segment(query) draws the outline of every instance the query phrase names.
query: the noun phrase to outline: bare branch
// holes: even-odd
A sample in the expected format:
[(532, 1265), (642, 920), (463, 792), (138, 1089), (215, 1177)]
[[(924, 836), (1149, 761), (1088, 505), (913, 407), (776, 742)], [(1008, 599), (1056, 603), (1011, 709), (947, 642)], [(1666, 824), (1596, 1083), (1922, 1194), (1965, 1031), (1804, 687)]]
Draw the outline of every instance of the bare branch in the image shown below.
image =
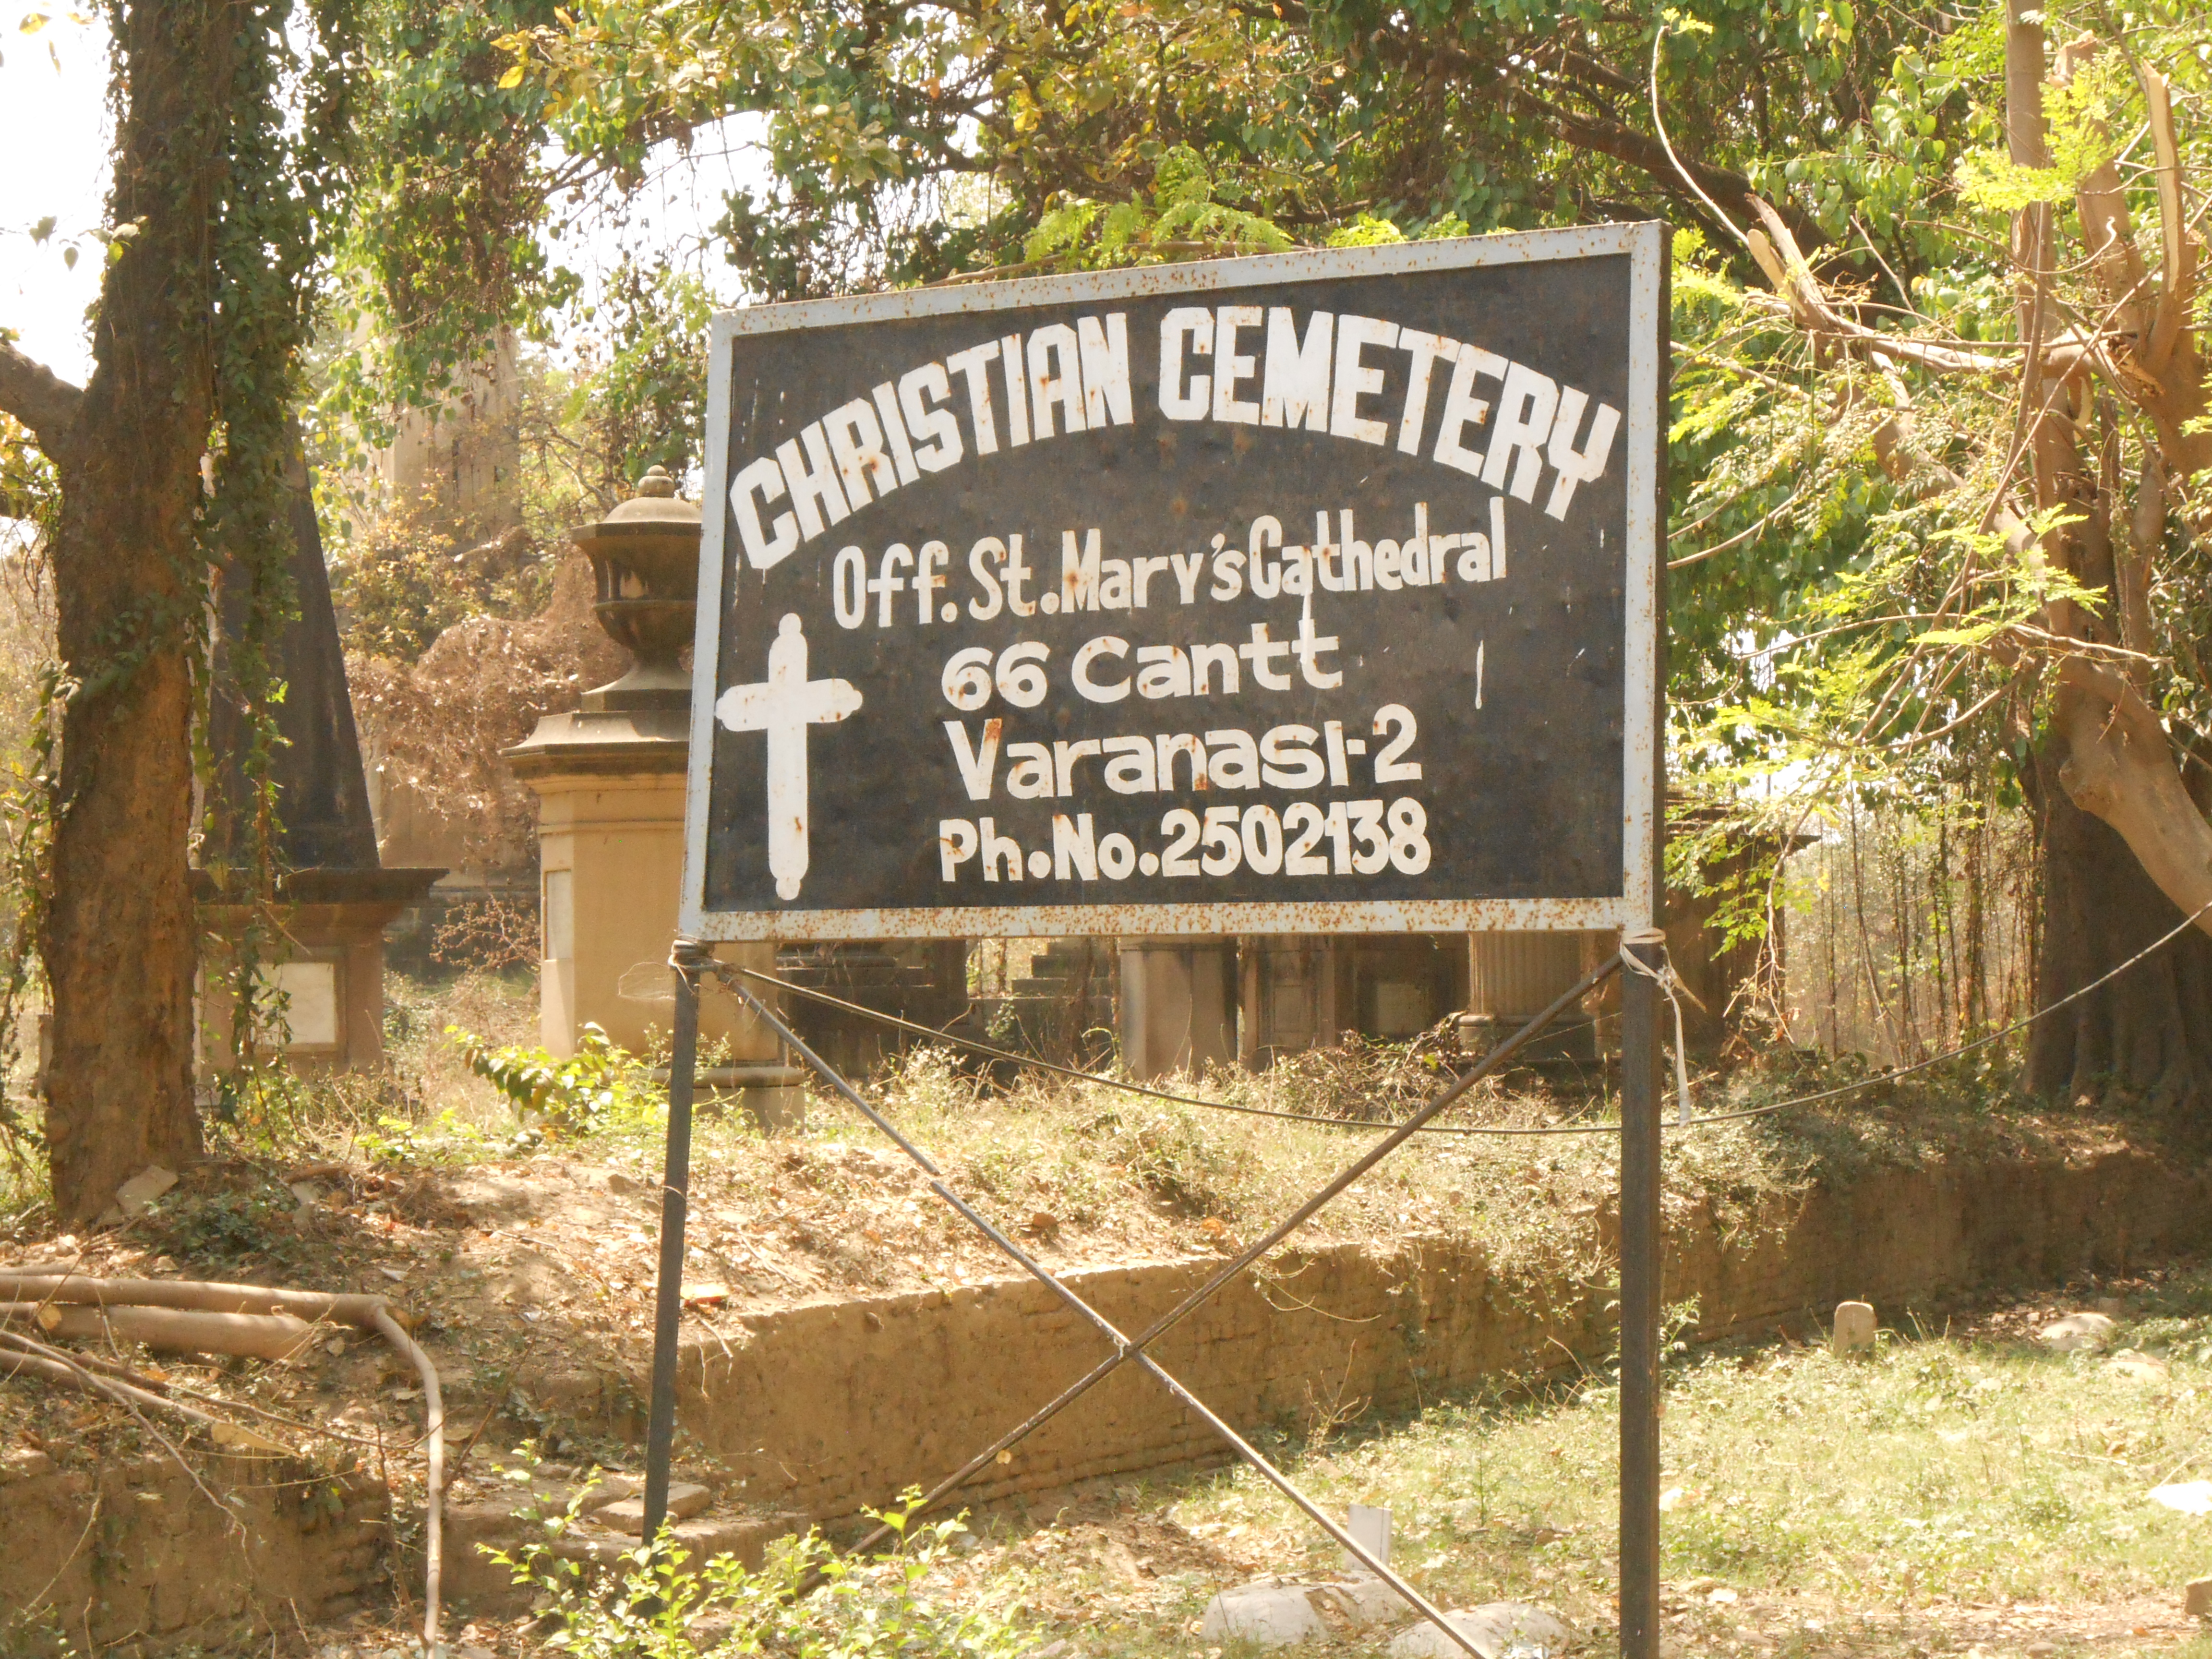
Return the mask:
[(2146, 64), (2138, 69), (2149, 112), (2149, 126), (2157, 158), (2156, 179), (2160, 203), (2163, 252), (2163, 288), (2147, 356), (2154, 369), (2162, 364), (2188, 319), (2192, 287), (2194, 249), (2185, 232), (2181, 186), (2181, 167), (2166, 82)]
[(2010, 379), (2018, 368), (2008, 358), (1931, 344), (1872, 329), (1843, 316), (1830, 304), (1789, 225), (1764, 198), (1753, 192), (1744, 198), (1765, 223), (1765, 232), (1753, 228), (1746, 238), (1753, 257), (1789, 307), (1794, 321), (1807, 332), (1856, 343), (1942, 374), (1976, 374)]
[[(2138, 337), (2142, 331), (2142, 307), (2137, 301), (2145, 288), (2146, 272), (2135, 245), (2130, 217), (2116, 158), (2109, 159), (2082, 179), (2076, 191), (2077, 210), (2088, 254), (2110, 310), (2111, 325), (2125, 336)], [(2069, 84), (2081, 66), (2095, 55), (2100, 44), (2091, 35), (2073, 41), (2058, 54), (2059, 83)]]
[(2166, 513), (2164, 468), (2155, 445), (2144, 446), (2143, 470), (2130, 527), (2129, 556), (2115, 561), (2115, 609), (2124, 646), (2147, 657), (2153, 652), (2154, 640), (2148, 599), (2149, 574), (2163, 540)]
[(82, 392), (17, 349), (11, 342), (0, 338), (0, 411), (13, 416), (31, 431), (51, 457), (64, 441), (82, 401)]

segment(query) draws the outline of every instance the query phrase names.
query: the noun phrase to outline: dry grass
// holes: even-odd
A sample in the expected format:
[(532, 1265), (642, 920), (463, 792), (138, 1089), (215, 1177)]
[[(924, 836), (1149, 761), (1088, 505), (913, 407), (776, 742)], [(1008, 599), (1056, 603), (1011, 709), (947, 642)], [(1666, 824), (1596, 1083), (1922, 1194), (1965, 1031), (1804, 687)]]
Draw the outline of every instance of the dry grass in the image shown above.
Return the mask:
[[(1664, 1604), (1669, 1653), (1803, 1659), (1936, 1655), (2136, 1655), (2212, 1659), (2212, 1639), (2180, 1615), (2180, 1585), (2212, 1567), (2212, 1523), (2150, 1503), (2151, 1487), (2212, 1468), (2212, 1273), (2202, 1268), (2118, 1285), (2122, 1344), (2159, 1355), (2170, 1377), (2144, 1381), (2096, 1354), (2054, 1355), (2030, 1334), (2072, 1304), (2040, 1297), (1931, 1333), (1905, 1315), (1868, 1363), (1786, 1342), (1720, 1346), (1679, 1358), (1668, 1380), (1664, 1419)], [(1443, 1606), (1516, 1598), (1549, 1604), (1592, 1635), (1591, 1654), (1613, 1653), (1617, 1388), (1599, 1374), (1540, 1399), (1455, 1404), (1317, 1448), (1278, 1448), (1305, 1489), (1334, 1507), (1377, 1504), (1393, 1511), (1395, 1564)], [(1338, 1572), (1337, 1551), (1258, 1480), (1239, 1470), (1199, 1480), (1127, 1486), (1034, 1521), (995, 1522), (958, 1593), (1025, 1604), (1082, 1656), (1189, 1655), (1194, 1623), (1217, 1588), (1273, 1574), (1310, 1581)], [(1371, 1639), (1322, 1644), (1330, 1654), (1377, 1650)]]
[[(1057, 1267), (1235, 1251), (1329, 1178), (1465, 1062), (1428, 1039), (1313, 1053), (1260, 1076), (1224, 1069), (1167, 1085), (1196, 1098), (1306, 1114), (1336, 1121), (1304, 1124), (1153, 1099), (1112, 1085), (1031, 1075), (1006, 1088), (940, 1048), (917, 1049), (886, 1064), (864, 1091), (969, 1194)], [(732, 1310), (969, 1282), (1012, 1271), (994, 1249), (923, 1190), (911, 1165), (848, 1104), (817, 1090), (802, 1130), (768, 1138), (740, 1114), (706, 1114), (697, 1129), (693, 1231), (702, 1273), (730, 1286)], [(511, 1103), (470, 1070), (450, 1031), (458, 1027), (496, 1044), (534, 1038), (537, 1000), (527, 975), (477, 972), (434, 984), (391, 976), (390, 1078), (337, 1080), (289, 1095), (284, 1114), (232, 1136), (239, 1149), (270, 1165), (315, 1157), (392, 1168), (482, 1169), (552, 1186), (613, 1172), (647, 1184), (659, 1174), (663, 1095), (633, 1067), (618, 1110), (580, 1137), (522, 1122)], [(1869, 1167), (1960, 1158), (2051, 1158), (2116, 1143), (2128, 1127), (2093, 1113), (2033, 1111), (1976, 1075), (1933, 1079), (1911, 1094), (1881, 1090), (1821, 1108), (1670, 1133), (1665, 1176), (1674, 1200), (1711, 1206), (1723, 1228), (1777, 1213), (1767, 1200), (1814, 1179), (1845, 1185)], [(1305, 1243), (1438, 1234), (1479, 1241), (1498, 1268), (1601, 1274), (1596, 1215), (1619, 1189), (1618, 1139), (1599, 1133), (1517, 1138), (1420, 1136), (1333, 1202), (1300, 1237)], [(1441, 1121), (1455, 1127), (1601, 1125), (1615, 1114), (1603, 1086), (1553, 1085), (1524, 1075), (1481, 1085)], [(1791, 1063), (1700, 1085), (1699, 1109), (1717, 1109), (1834, 1082), (1836, 1068)], [(649, 1279), (644, 1246), (584, 1232), (572, 1244), (603, 1279)]]
[[(2107, 1653), (2172, 1651), (2172, 1586), (2212, 1564), (2203, 1523), (2148, 1509), (2141, 1492), (2212, 1434), (2212, 1288), (2200, 1277), (2130, 1289), (2132, 1340), (2165, 1352), (2173, 1380), (2154, 1389), (2023, 1346), (2016, 1320), (1931, 1335), (1907, 1325), (1869, 1367), (1788, 1346), (1715, 1351), (1683, 1362), (1668, 1402), (1670, 1580), (1683, 1652), (1865, 1655), (1944, 1651), (2017, 1655), (2047, 1626), (2070, 1653), (2093, 1626)], [(92, 1240), (0, 1235), (0, 1260), (83, 1249), (88, 1271), (169, 1273), (398, 1291), (430, 1322), (459, 1410), (483, 1411), (548, 1352), (642, 1374), (660, 1127), (653, 1103), (586, 1138), (547, 1143), (464, 1065), (446, 1026), (511, 1041), (535, 1024), (527, 981), (479, 975), (393, 988), (393, 1078), (295, 1091), (282, 1109), (230, 1126), (226, 1150), (142, 1221)], [(869, 1092), (974, 1197), (1057, 1267), (1233, 1250), (1370, 1143), (1376, 1131), (1243, 1117), (1133, 1096), (1103, 1083), (994, 1085), (927, 1050), (886, 1067)], [(1468, 1402), (1319, 1443), (1275, 1445), (1331, 1503), (1383, 1502), (1400, 1516), (1400, 1559), (1449, 1600), (1533, 1595), (1601, 1625), (1610, 1589), (1613, 1425), (1610, 1381), (1601, 1375), (1535, 1403)], [(816, 1097), (802, 1132), (769, 1139), (732, 1117), (703, 1121), (696, 1163), (693, 1272), (730, 1289), (725, 1312), (1005, 1275), (1007, 1267), (938, 1206), (879, 1135), (836, 1101)], [(1261, 1571), (1327, 1569), (1330, 1554), (1254, 1482), (1235, 1475), (1096, 1496), (1040, 1529), (1001, 1530), (963, 1566), (956, 1592), (1021, 1600), (1089, 1659), (1189, 1653), (1188, 1626), (1214, 1589)], [(1917, 1094), (1706, 1127), (1669, 1138), (1669, 1192), (1749, 1218), (1765, 1194), (1889, 1164), (1972, 1156), (2051, 1157), (2124, 1139), (2127, 1126), (2088, 1114), (2042, 1114), (1948, 1079)], [(1528, 1139), (1429, 1138), (1411, 1145), (1326, 1211), (1307, 1242), (1442, 1231), (1479, 1239), (1495, 1261), (1601, 1268), (1590, 1212), (1618, 1184), (1616, 1144), (1603, 1134)], [(1434, 1083), (1432, 1057), (1419, 1048), (1322, 1055), (1261, 1079), (1229, 1073), (1177, 1083), (1210, 1097), (1343, 1118), (1391, 1115)], [(351, 1350), (287, 1368), (180, 1368), (178, 1374), (306, 1423), (350, 1400), (352, 1428), (404, 1443), (416, 1407), (377, 1386), (380, 1355)], [(27, 1429), (88, 1459), (127, 1449), (134, 1426), (19, 1383), (0, 1388), (0, 1439)], [(1516, 1083), (1482, 1088), (1449, 1121), (1529, 1125), (1604, 1115), (1606, 1098)], [(550, 1421), (570, 1455), (627, 1462), (635, 1448)], [(1805, 1088), (1822, 1079), (1781, 1072), (1737, 1079), (1734, 1097)], [(338, 1164), (304, 1204), (288, 1183), (307, 1161)]]

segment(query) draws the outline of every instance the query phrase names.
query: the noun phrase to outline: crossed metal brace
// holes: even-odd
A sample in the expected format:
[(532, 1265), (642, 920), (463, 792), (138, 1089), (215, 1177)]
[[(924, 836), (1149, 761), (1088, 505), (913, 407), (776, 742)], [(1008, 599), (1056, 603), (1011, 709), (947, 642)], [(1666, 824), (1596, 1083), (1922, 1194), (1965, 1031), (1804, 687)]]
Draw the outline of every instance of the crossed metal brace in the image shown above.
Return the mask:
[[(678, 971), (711, 973), (723, 982), (832, 1089), (872, 1123), (923, 1171), (933, 1193), (1111, 1344), (1115, 1352), (1049, 1402), (926, 1493), (918, 1508), (932, 1508), (1124, 1364), (1136, 1364), (1209, 1426), (1242, 1458), (1337, 1543), (1474, 1659), (1483, 1659), (1480, 1650), (1430, 1601), (1349, 1533), (1231, 1425), (1145, 1351), (1484, 1079), (1496, 1072), (1564, 1012), (1617, 969), (1620, 958), (1609, 956), (1414, 1114), (1359, 1157), (1263, 1237), (1253, 1243), (1134, 1338), (1127, 1336), (946, 1184), (939, 1167), (799, 1037), (743, 980), (750, 977), (776, 984), (773, 976), (716, 962), (701, 952), (677, 963)], [(881, 1525), (856, 1547), (870, 1548), (890, 1534)], [(664, 1239), (664, 1271), (669, 1241)]]

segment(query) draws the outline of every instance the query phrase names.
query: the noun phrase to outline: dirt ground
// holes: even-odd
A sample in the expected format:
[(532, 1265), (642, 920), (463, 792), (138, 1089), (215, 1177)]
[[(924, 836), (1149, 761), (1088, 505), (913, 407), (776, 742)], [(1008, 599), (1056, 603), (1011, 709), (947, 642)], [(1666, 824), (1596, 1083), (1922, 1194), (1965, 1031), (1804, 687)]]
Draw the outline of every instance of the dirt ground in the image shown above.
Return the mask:
[[(82, 1237), (26, 1224), (0, 1234), (0, 1266), (66, 1263), (88, 1275), (199, 1278), (384, 1293), (406, 1310), (445, 1381), (456, 1465), (452, 1500), (463, 1504), (500, 1490), (495, 1466), (526, 1437), (561, 1466), (636, 1468), (638, 1448), (611, 1424), (547, 1413), (516, 1382), (549, 1366), (598, 1368), (641, 1398), (648, 1355), (658, 1187), (656, 1136), (638, 1131), (507, 1158), (390, 1139), (208, 1160), (137, 1218)], [(1044, 1262), (1062, 1268), (1232, 1251), (1368, 1137), (1249, 1119), (1218, 1119), (1096, 1091), (1044, 1108), (998, 1100), (935, 1073), (906, 1080), (904, 1104), (961, 1190), (981, 1196)], [(1003, 1278), (1005, 1261), (933, 1198), (911, 1164), (865, 1127), (838, 1122), (819, 1106), (805, 1133), (774, 1139), (709, 1121), (695, 1167), (684, 1318), (702, 1331), (773, 1308)], [(1285, 1513), (1277, 1523), (1186, 1527), (1170, 1513), (1186, 1489), (1139, 1484), (1084, 1490), (1043, 1510), (994, 1517), (947, 1583), (947, 1595), (999, 1595), (1018, 1572), (1030, 1614), (1080, 1656), (1194, 1650), (1196, 1613), (1214, 1589), (1276, 1570), (1303, 1532)], [(2170, 1599), (2066, 1607), (2023, 1603), (1858, 1608), (1695, 1581), (1670, 1585), (1668, 1618), (1682, 1654), (2172, 1653), (2193, 1634)], [(1608, 1140), (1419, 1143), (1353, 1191), (1311, 1238), (1464, 1228), (1507, 1249), (1598, 1204), (1618, 1180)], [(202, 1364), (120, 1354), (150, 1376), (256, 1410), (271, 1434), (327, 1459), (375, 1459), (403, 1511), (418, 1507), (423, 1403), (410, 1371), (374, 1339), (337, 1332), (291, 1362)], [(1705, 1138), (1670, 1162), (1669, 1182), (1738, 1195), (1799, 1181), (1822, 1159), (1916, 1157), (1950, 1139), (2041, 1152), (2110, 1146), (2124, 1132), (2100, 1121), (1965, 1114), (1948, 1126), (1875, 1100), (1851, 1119), (1826, 1118), (1798, 1133), (1771, 1121)], [(137, 1425), (109, 1407), (21, 1381), (0, 1383), (0, 1447), (88, 1467), (142, 1442)], [(344, 1659), (400, 1651), (408, 1639), (404, 1608), (393, 1604), (285, 1643)], [(526, 1620), (451, 1632), (459, 1654), (537, 1652), (548, 1632)], [(1494, 1121), (1543, 1121), (1574, 1107), (1543, 1094), (1476, 1103)], [(2045, 1298), (1985, 1310), (2017, 1328), (2058, 1305)], [(1607, 1607), (1579, 1609), (1604, 1653)]]

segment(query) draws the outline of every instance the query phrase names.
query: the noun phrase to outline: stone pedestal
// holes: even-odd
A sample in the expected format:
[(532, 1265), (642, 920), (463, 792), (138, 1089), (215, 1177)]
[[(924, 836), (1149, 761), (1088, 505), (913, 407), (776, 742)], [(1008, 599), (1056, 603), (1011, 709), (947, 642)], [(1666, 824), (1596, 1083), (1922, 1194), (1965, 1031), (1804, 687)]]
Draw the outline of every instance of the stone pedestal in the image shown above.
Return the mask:
[[(383, 930), (403, 909), (417, 902), (440, 871), (358, 869), (295, 871), (280, 883), (276, 899), (285, 936), (285, 955), (257, 968), (267, 1042), (279, 1045), (286, 1064), (302, 1075), (379, 1069), (383, 1063)], [(236, 1006), (226, 988), (235, 971), (237, 941), (250, 916), (245, 908), (203, 900), (199, 913), (211, 936), (199, 975), (200, 1069), (205, 1075), (236, 1063)]]
[[(1606, 933), (1492, 932), (1468, 935), (1469, 991), (1467, 1012), (1461, 1018), (1462, 1045), (1470, 1053), (1481, 1054), (1513, 1033), (1575, 983), (1594, 960), (1593, 950), (1613, 948), (1613, 936)], [(1557, 1018), (1552, 1029), (1521, 1053), (1524, 1063), (1594, 1064), (1602, 1051), (1599, 1027), (1604, 1012), (1584, 1003)]]
[[(672, 483), (655, 468), (636, 498), (573, 537), (592, 558), (599, 582), (598, 619), (636, 661), (623, 678), (584, 694), (580, 710), (546, 716), (525, 742), (506, 753), (515, 775), (538, 795), (542, 918), (541, 1042), (556, 1057), (574, 1054), (581, 1029), (594, 1024), (617, 1046), (640, 1054), (669, 1036), (673, 1023), (673, 976), (667, 962), (674, 939), (682, 879), (690, 714), (689, 683), (676, 658), (690, 635), (699, 526), (698, 507), (675, 498)], [(733, 997), (706, 987), (700, 1001), (700, 1086), (732, 1096), (767, 1127), (794, 1124), (800, 1119), (804, 1071), (786, 1064), (780, 1040)], [(719, 946), (719, 958), (773, 974), (773, 944)]]
[[(682, 872), (688, 713), (675, 711), (586, 710), (547, 717), (507, 757), (516, 774), (538, 797), (542, 917), (541, 1042), (556, 1056), (571, 1056), (583, 1026), (596, 1024), (617, 1046), (640, 1054), (668, 1040), (673, 1017), (673, 983), (668, 959), (675, 933)], [(700, 1005), (701, 1087), (731, 1093), (764, 1125), (777, 1127), (798, 1121), (803, 1071), (786, 1065), (779, 1040), (732, 997), (708, 988)], [(718, 946), (719, 958), (773, 974), (775, 947), (763, 943)]]
[(1233, 940), (1217, 937), (1127, 938), (1121, 943), (1119, 1024), (1123, 1066), (1129, 1075), (1140, 1080), (1155, 1079), (1180, 1072), (1198, 1072), (1209, 1064), (1230, 1064), (1237, 1060), (1237, 954)]

